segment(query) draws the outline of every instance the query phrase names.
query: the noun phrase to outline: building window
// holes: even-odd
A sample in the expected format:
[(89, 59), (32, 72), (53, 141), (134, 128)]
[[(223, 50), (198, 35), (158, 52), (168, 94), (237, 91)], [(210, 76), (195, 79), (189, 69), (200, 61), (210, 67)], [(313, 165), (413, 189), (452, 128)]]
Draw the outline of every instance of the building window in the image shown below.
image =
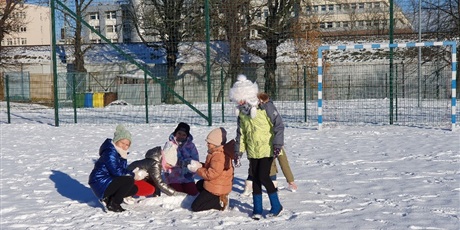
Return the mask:
[(9, 46), (13, 45), (13, 39), (12, 38), (8, 38), (7, 41), (7, 45)]
[[(94, 30), (97, 30), (95, 31), (100, 32), (100, 26), (93, 26)], [(96, 33), (94, 32), (92, 31), (92, 33)]]
[(311, 6), (306, 6), (306, 11), (307, 13), (311, 12)]
[(115, 25), (108, 25), (106, 28), (106, 32), (109, 33), (116, 33), (117, 31), (117, 26)]
[(27, 38), (21, 38), (21, 45), (26, 45), (27, 43)]
[(322, 12), (326, 11), (326, 5), (321, 5), (321, 11), (324, 11)]
[(110, 11), (106, 12), (106, 18), (109, 19), (116, 19), (116, 11)]
[(99, 16), (98, 12), (93, 12), (91, 13), (90, 14), (90, 19), (93, 20), (99, 20)]
[(264, 17), (267, 18), (269, 16), (268, 9), (264, 9)]
[(97, 43), (95, 44), (100, 43), (101, 43), (101, 40), (99, 39), (91, 39), (90, 42), (93, 43)]
[(328, 5), (328, 10), (330, 11), (334, 11), (334, 5)]
[(374, 4), (374, 8), (380, 8), (380, 2), (375, 2)]
[(357, 7), (356, 3), (352, 3), (350, 4), (351, 8), (352, 9), (356, 9)]
[(22, 26), (19, 28), (19, 32), (26, 32), (27, 31), (26, 27)]
[(324, 28), (322, 29), (326, 28), (326, 24), (325, 26), (326, 23), (320, 23), (320, 28)]
[(339, 11), (343, 10), (342, 9), (342, 4), (337, 4), (336, 6), (336, 10)]
[(327, 22), (326, 24), (327, 28), (333, 28), (333, 22)]
[(358, 6), (359, 9), (364, 9), (364, 3), (359, 3)]
[(342, 21), (342, 27), (347, 28), (348, 28), (348, 22), (344, 21), (343, 23)]
[(364, 21), (360, 20), (359, 22), (358, 20), (358, 26), (363, 27), (364, 27)]

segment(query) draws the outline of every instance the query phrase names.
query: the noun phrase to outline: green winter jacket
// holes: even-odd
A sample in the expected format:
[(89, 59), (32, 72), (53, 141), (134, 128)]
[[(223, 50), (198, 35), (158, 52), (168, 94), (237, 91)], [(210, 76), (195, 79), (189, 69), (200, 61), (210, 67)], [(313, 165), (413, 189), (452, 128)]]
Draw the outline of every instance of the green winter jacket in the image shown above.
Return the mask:
[[(246, 114), (240, 111), (237, 121), (237, 132), (235, 148), (235, 152), (240, 153), (246, 152), (249, 159), (259, 159), (267, 157), (273, 157), (273, 151), (274, 147), (281, 148), (284, 144), (284, 125), (278, 113), (271, 103), (272, 108), (262, 108), (258, 107), (256, 115), (253, 119), (249, 114)], [(268, 110), (269, 114), (266, 114)]]

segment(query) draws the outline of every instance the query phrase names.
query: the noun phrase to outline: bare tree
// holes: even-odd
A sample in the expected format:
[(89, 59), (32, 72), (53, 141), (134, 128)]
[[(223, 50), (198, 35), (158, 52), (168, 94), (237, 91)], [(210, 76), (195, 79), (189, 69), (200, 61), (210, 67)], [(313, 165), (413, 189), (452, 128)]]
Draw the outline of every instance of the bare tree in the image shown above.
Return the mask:
[(244, 47), (248, 52), (258, 56), (259, 57), (264, 60), (264, 64), (265, 74), (264, 72), (265, 85), (264, 89), (273, 99), (277, 99), (277, 90), (276, 73), (277, 65), (276, 61), (277, 57), (277, 47), (288, 39), (292, 37), (292, 27), (297, 18), (301, 0), (266, 0), (262, 8), (266, 16), (263, 24), (255, 24), (251, 25), (252, 28), (257, 30), (262, 39), (265, 41), (266, 49), (264, 50), (255, 48), (246, 43)]
[[(5, 36), (9, 35), (13, 35), (19, 32), (20, 27), (25, 25), (27, 23), (26, 19), (26, 15), (24, 11), (26, 7), (21, 0), (10, 0), (8, 1), (0, 1), (0, 55), (5, 56), (5, 51), (1, 43), (5, 40)], [(1, 66), (3, 62), (0, 62)]]
[(229, 58), (228, 77), (229, 75), (232, 83), (236, 82), (236, 77), (241, 71), (241, 53), (243, 44), (249, 37), (249, 30), (247, 22), (247, 18), (250, 13), (250, 0), (212, 0), (211, 12), (215, 12), (211, 18), (214, 23), (221, 26), (215, 28), (222, 28), (224, 35), (224, 39), (228, 42), (229, 50), (228, 56)]
[[(87, 72), (86, 68), (85, 67), (85, 63), (84, 56), (89, 47), (84, 47), (83, 39), (82, 35), (83, 29), (83, 25), (81, 21), (76, 19), (75, 23), (74, 38), (74, 44), (73, 42), (74, 50), (74, 58), (75, 71), (83, 73)], [(74, 0), (75, 6), (75, 14), (81, 18), (84, 19), (85, 17), (84, 13), (88, 7), (92, 4), (93, 0)]]
[[(179, 46), (181, 42), (193, 37), (197, 30), (194, 26), (194, 20), (202, 18), (203, 7), (198, 7), (202, 1), (186, 0), (142, 0), (138, 2), (132, 1), (132, 8), (131, 12), (133, 15), (134, 24), (138, 34), (143, 43), (149, 46), (165, 50), (167, 69), (166, 84), (169, 89), (174, 90), (177, 76), (177, 59), (179, 50)], [(165, 96), (164, 101), (170, 104), (174, 103), (174, 94), (167, 89)], [(202, 35), (205, 28), (201, 28)]]
[[(317, 59), (318, 49), (322, 43), (321, 37), (322, 35), (319, 26), (322, 21), (322, 15), (320, 15), (315, 11), (308, 10), (308, 11), (300, 14), (299, 18), (294, 25), (292, 29), (293, 33), (293, 39), (295, 48), (295, 52), (297, 55), (298, 64), (304, 67), (307, 75), (307, 83), (310, 88), (317, 88)], [(309, 9), (313, 9), (309, 3), (306, 7)], [(301, 85), (300, 81), (299, 80), (298, 85)]]

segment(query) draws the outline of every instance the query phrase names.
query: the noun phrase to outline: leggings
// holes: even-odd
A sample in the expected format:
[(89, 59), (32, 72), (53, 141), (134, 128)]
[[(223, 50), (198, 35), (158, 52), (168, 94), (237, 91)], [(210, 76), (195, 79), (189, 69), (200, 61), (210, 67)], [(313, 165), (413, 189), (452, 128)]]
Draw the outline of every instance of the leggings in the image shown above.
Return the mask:
[(254, 159), (249, 159), (250, 166), (252, 177), (253, 175), (253, 182), (252, 186), (253, 190), (253, 194), (257, 195), (258, 194), (262, 194), (262, 185), (264, 186), (268, 194), (271, 194), (277, 191), (270, 177), (270, 173), (271, 165), (273, 161), (273, 157), (266, 157), (268, 158)]
[(138, 190), (137, 186), (134, 185), (134, 181), (133, 177), (129, 176), (120, 176), (118, 177), (114, 177), (112, 181), (104, 193), (104, 197), (108, 197), (111, 201), (112, 202), (116, 204), (121, 204), (123, 200), (123, 198), (135, 195)]

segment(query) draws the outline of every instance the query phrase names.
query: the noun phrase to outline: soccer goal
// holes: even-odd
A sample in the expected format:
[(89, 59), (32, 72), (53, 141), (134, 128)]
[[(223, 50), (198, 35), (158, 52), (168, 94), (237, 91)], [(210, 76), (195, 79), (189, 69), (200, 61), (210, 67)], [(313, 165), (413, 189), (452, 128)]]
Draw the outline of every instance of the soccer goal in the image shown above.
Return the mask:
[[(318, 128), (321, 129), (325, 125), (355, 123), (372, 124), (391, 124), (408, 126), (437, 127), (454, 129), (456, 124), (456, 76), (457, 66), (455, 41), (445, 41), (441, 42), (423, 42), (364, 44), (320, 46), (318, 50), (318, 100), (317, 104)], [(425, 58), (423, 63), (418, 65), (418, 61), (407, 57), (414, 57), (418, 47), (424, 51), (424, 55), (435, 49), (436, 53), (431, 53), (432, 59)], [(352, 62), (348, 61), (354, 55), (373, 56), (372, 61)], [(393, 56), (393, 49), (396, 56), (388, 61), (389, 53)]]

